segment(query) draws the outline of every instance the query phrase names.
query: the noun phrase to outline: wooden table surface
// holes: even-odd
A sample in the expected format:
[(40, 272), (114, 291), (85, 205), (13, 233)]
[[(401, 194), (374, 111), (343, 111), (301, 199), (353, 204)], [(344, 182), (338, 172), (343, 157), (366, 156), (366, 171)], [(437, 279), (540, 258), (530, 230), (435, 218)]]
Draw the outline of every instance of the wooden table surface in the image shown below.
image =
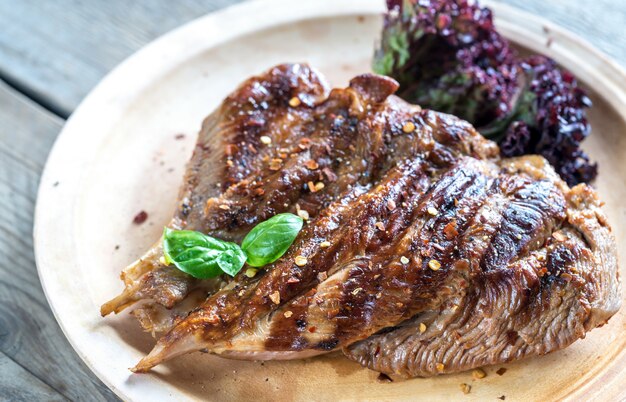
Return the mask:
[[(0, 227), (0, 401), (67, 400), (117, 400), (116, 396), (91, 373), (69, 345), (53, 316), (42, 291), (34, 262), (32, 235), (33, 213), (39, 179), (49, 151), (65, 120), (96, 83), (119, 62), (156, 37), (199, 16), (237, 2), (237, 0), (147, 0), (130, 2), (125, 0), (91, 1), (69, 0), (25, 1), (0, 0), (0, 150), (0, 205), (4, 211)], [(564, 0), (500, 0), (542, 16), (567, 28), (584, 38), (626, 67), (626, 0), (595, 0), (591, 2)]]

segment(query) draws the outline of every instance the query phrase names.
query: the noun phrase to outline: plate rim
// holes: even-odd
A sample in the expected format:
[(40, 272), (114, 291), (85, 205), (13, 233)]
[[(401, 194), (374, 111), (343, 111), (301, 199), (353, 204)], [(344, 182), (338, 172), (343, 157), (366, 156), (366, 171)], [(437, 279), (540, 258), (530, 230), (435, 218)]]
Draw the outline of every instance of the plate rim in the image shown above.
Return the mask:
[[(33, 234), (35, 258), (39, 279), (47, 301), (56, 320), (73, 349), (93, 373), (120, 398), (130, 400), (132, 396), (114, 383), (96, 362), (92, 360), (79, 344), (63, 312), (58, 310), (64, 296), (62, 292), (54, 292), (51, 272), (55, 267), (48, 264), (48, 257), (56, 252), (48, 247), (49, 236), (59, 235), (49, 230), (58, 224), (57, 220), (50, 221), (42, 205), (48, 204), (60, 193), (77, 194), (84, 177), (80, 170), (81, 163), (89, 159), (86, 153), (72, 162), (61, 158), (61, 151), (72, 147), (72, 153), (77, 155), (86, 145), (93, 152), (102, 137), (80, 138), (80, 127), (88, 124), (83, 117), (90, 110), (96, 108), (121, 115), (125, 109), (122, 105), (131, 103), (135, 98), (125, 98), (118, 93), (120, 87), (125, 87), (129, 93), (140, 93), (143, 87), (149, 85), (179, 62), (220, 44), (255, 31), (262, 30), (302, 20), (344, 15), (373, 14), (383, 11), (383, 3), (377, 0), (321, 0), (301, 1), (298, 7), (292, 7), (290, 0), (251, 0), (226, 7), (193, 20), (153, 40), (120, 63), (91, 90), (68, 119), (57, 137), (47, 158), (38, 188), (34, 218)], [(521, 34), (514, 39), (507, 38), (526, 47), (536, 48), (537, 39), (544, 39), (538, 34), (533, 34), (529, 27), (505, 22), (502, 16), (515, 14), (559, 37), (570, 45), (604, 63), (604, 71), (591, 73), (603, 88), (596, 93), (609, 92), (612, 96), (611, 107), (615, 107), (623, 119), (626, 115), (626, 71), (619, 64), (585, 40), (556, 24), (541, 17), (502, 3), (491, 1), (483, 1), (483, 5), (493, 9), (497, 26), (509, 33)], [(57, 170), (72, 173), (70, 185), (53, 186)], [(158, 62), (159, 68), (147, 73), (142, 68), (149, 61)], [(181, 53), (176, 58), (168, 59), (165, 55), (173, 50)], [(621, 362), (626, 362), (626, 350), (619, 355)], [(569, 57), (565, 54), (560, 57), (554, 57), (559, 63)], [(68, 214), (70, 228), (76, 212)], [(290, 10), (284, 13), (275, 13), (270, 10)], [(71, 250), (71, 238), (65, 247)], [(207, 28), (213, 35), (207, 39)], [(247, 19), (255, 24), (241, 23)], [(140, 76), (140, 80), (128, 80)], [(626, 396), (626, 389), (620, 395)]]

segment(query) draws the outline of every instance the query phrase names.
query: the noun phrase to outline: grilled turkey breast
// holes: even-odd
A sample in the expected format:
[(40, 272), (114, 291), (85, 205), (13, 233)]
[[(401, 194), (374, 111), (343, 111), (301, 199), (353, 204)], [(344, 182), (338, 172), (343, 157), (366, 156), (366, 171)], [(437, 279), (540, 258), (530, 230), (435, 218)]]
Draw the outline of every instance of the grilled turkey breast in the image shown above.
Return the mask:
[[(122, 294), (102, 307), (103, 315), (142, 300), (134, 313), (147, 330), (164, 333), (151, 353), (134, 368), (141, 372), (177, 355), (199, 350), (239, 359), (287, 359), (305, 357), (340, 349), (353, 360), (378, 371), (408, 377), (452, 372), (550, 352), (567, 346), (604, 322), (620, 308), (615, 242), (595, 192), (585, 184), (569, 189), (541, 156), (499, 159), (497, 146), (479, 135), (468, 123), (449, 115), (423, 110), (392, 95), (398, 84), (389, 78), (369, 74), (355, 77), (348, 88), (328, 91), (323, 79), (306, 65), (280, 65), (242, 84), (204, 124), (181, 191), (180, 206), (169, 226), (202, 231), (227, 240), (239, 241), (252, 226), (280, 212), (308, 211), (309, 220), (286, 255), (251, 278), (241, 275), (202, 282), (158, 262), (162, 252), (158, 244), (122, 274), (126, 287)], [(294, 264), (296, 257), (306, 257), (306, 264)]]

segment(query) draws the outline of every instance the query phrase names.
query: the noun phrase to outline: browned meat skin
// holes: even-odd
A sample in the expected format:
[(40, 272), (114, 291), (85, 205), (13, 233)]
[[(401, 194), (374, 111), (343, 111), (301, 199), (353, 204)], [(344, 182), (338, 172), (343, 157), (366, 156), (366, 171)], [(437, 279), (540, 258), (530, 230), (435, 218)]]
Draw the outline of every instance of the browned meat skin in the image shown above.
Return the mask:
[[(260, 319), (278, 307), (268, 295), (277, 293), (280, 300), (289, 300), (311, 289), (318, 281), (317, 274), (349, 262), (362, 252), (367, 252), (371, 257), (379, 251), (380, 246), (393, 243), (395, 237), (412, 224), (416, 213), (426, 214), (426, 206), (416, 208), (407, 204), (417, 200), (440, 175), (468, 154), (481, 158), (497, 156), (497, 148), (478, 134), (466, 123), (454, 118), (419, 109), (394, 98), (381, 104), (364, 104), (369, 99), (377, 99), (387, 79), (374, 76), (364, 76), (352, 81), (350, 88), (343, 90), (364, 106), (351, 108), (342, 120), (357, 120), (356, 129), (360, 137), (365, 137), (364, 144), (370, 143), (371, 162), (355, 160), (347, 165), (351, 171), (357, 170), (358, 162), (363, 166), (372, 166), (372, 180), (382, 182), (372, 187), (358, 183), (322, 212), (321, 216), (310, 223), (285, 257), (268, 269), (269, 275), (251, 282), (241, 277), (229, 288), (208, 299), (203, 308), (192, 314), (162, 340), (164, 349), (169, 343), (178, 347), (163, 352), (169, 355), (183, 353), (179, 346), (190, 344), (185, 338), (200, 333), (203, 339), (210, 341), (211, 351), (217, 351), (219, 341), (244, 330), (252, 331)], [(441, 182), (442, 192), (438, 197), (452, 197), (453, 193), (446, 195), (446, 191), (456, 188), (456, 177)], [(468, 194), (467, 200), (472, 201), (472, 192), (462, 193), (465, 188), (472, 189), (471, 177), (459, 177), (464, 185), (458, 189), (460, 198)], [(295, 255), (306, 255), (310, 261), (305, 269), (292, 264)], [(388, 230), (375, 229), (365, 233), (362, 229), (364, 224), (374, 229), (376, 222), (386, 222)], [(318, 105), (317, 110), (328, 120), (328, 104)], [(339, 246), (321, 250), (319, 244), (323, 239)], [(329, 104), (342, 93), (334, 89), (329, 98)], [(405, 320), (414, 312), (408, 308), (400, 314)], [(394, 177), (398, 176), (400, 187), (393, 191)], [(426, 297), (431, 298), (437, 291), (434, 285)], [(400, 219), (391, 219), (390, 212), (400, 214)], [(476, 160), (468, 158), (467, 165), (476, 165)], [(416, 189), (407, 180), (418, 180)], [(376, 95), (357, 92), (369, 89)], [(407, 121), (414, 125), (410, 130), (405, 128)], [(368, 191), (363, 195), (354, 199), (357, 192)], [(381, 261), (378, 269), (383, 268), (387, 262)], [(326, 123), (335, 126), (334, 118)], [(352, 337), (345, 337), (350, 341), (357, 340)], [(465, 170), (460, 168), (461, 176)]]
[[(486, 215), (486, 222), (477, 222), (475, 227), (494, 233), (476, 249), (471, 261), (481, 261), (480, 268), (465, 292), (458, 293), (438, 308), (423, 313), (393, 329), (351, 345), (344, 350), (346, 356), (372, 369), (401, 377), (427, 376), (460, 371), (486, 365), (506, 362), (558, 350), (583, 337), (587, 331), (604, 324), (619, 308), (620, 288), (616, 272), (615, 243), (602, 213), (596, 193), (584, 184), (568, 190), (545, 162), (530, 161), (532, 165), (545, 164), (537, 183), (551, 183), (564, 192), (555, 211), (560, 210), (558, 230), (551, 224), (540, 227), (539, 241), (525, 242), (531, 249), (500, 265), (492, 265), (494, 250), (501, 249), (501, 256), (510, 256), (510, 249), (496, 239), (512, 235), (519, 229), (534, 230), (525, 226), (538, 213), (545, 214), (546, 205), (536, 204), (537, 199), (544, 198), (553, 208), (555, 199), (534, 189), (532, 199), (520, 191), (505, 210), (517, 210), (519, 215), (503, 214), (499, 223), (496, 215)], [(529, 157), (503, 161), (508, 168), (528, 170)], [(512, 223), (507, 217), (515, 217)]]
[[(153, 331), (169, 330), (134, 370), (141, 372), (180, 354), (201, 349), (235, 359), (283, 359), (305, 357), (338, 349), (370, 368), (402, 376), (432, 375), (549, 352), (565, 346), (607, 320), (619, 305), (614, 243), (590, 188), (569, 189), (540, 156), (498, 161), (498, 148), (461, 120), (410, 105), (391, 95), (397, 85), (387, 78), (364, 74), (352, 80), (349, 88), (331, 91), (327, 99), (303, 100), (300, 106), (289, 105), (294, 93), (278, 90), (286, 86), (262, 84), (275, 95), (262, 111), (244, 105), (248, 92), (266, 93), (253, 82), (317, 82), (321, 79), (278, 78), (310, 72), (309, 68), (279, 66), (245, 84), (227, 99), (213, 124), (247, 140), (227, 149), (232, 155), (232, 167), (223, 159), (230, 180), (220, 182), (220, 190), (193, 203), (195, 228), (236, 241), (250, 226), (276, 213), (304, 208), (312, 217), (284, 257), (251, 279), (241, 274), (199, 305), (186, 294), (211, 282), (182, 280), (166, 271), (151, 270), (143, 276), (150, 279), (132, 294), (175, 308), (170, 313), (151, 303), (134, 312), (144, 326)], [(239, 112), (265, 113), (263, 123), (254, 122), (252, 129), (227, 122)], [(321, 191), (312, 191), (309, 182), (324, 182)], [(295, 256), (306, 256), (306, 266), (295, 265)], [(237, 149), (247, 149), (239, 167)], [(260, 141), (262, 134), (271, 137), (271, 145)], [(484, 349), (483, 339), (497, 346)], [(419, 324), (427, 321), (427, 330), (421, 333)], [(252, 148), (243, 146), (255, 140)]]
[[(224, 101), (220, 109), (205, 119), (179, 194), (179, 205), (169, 227), (181, 229), (198, 230), (225, 239), (237, 241), (257, 222), (276, 213), (295, 210), (295, 204), (303, 196), (302, 205), (313, 217), (320, 208), (326, 193), (340, 192), (358, 178), (358, 171), (348, 180), (343, 174), (340, 180), (312, 197), (304, 186), (288, 181), (289, 172), (279, 180), (269, 181), (272, 186), (288, 186), (292, 195), (286, 198), (284, 193), (270, 187), (263, 188), (260, 178), (261, 172), (274, 174), (274, 179), (286, 171), (275, 172), (267, 170), (267, 162), (280, 156), (283, 147), (296, 148), (303, 156), (321, 148), (305, 139), (312, 127), (302, 128), (312, 120), (312, 107), (328, 96), (328, 88), (317, 73), (304, 64), (278, 65), (261, 76), (250, 78)], [(126, 288), (122, 294), (101, 307), (102, 315), (120, 311), (139, 300), (149, 300), (170, 308), (183, 299), (191, 289), (203, 284), (173, 268), (161, 264), (162, 251), (159, 242), (146, 255), (121, 272)], [(243, 216), (243, 206), (230, 211), (219, 209), (220, 205), (229, 205), (242, 198), (242, 194), (247, 197), (249, 212), (246, 219), (233, 220), (238, 216)], [(333, 104), (338, 113), (346, 110), (353, 104), (352, 99), (344, 97)], [(340, 126), (334, 132), (339, 139), (351, 129)], [(270, 147), (263, 144), (260, 138), (265, 135), (271, 136), (274, 145)], [(288, 101), (296, 96), (303, 104), (297, 108), (289, 105)], [(349, 137), (343, 141), (343, 147), (337, 146), (337, 152), (344, 156)], [(325, 169), (326, 174), (337, 176), (331, 170)], [(319, 176), (324, 169), (317, 169), (314, 173)], [(282, 199), (269, 199), (278, 194)], [(306, 140), (302, 150), (300, 139)], [(386, 90), (393, 91), (396, 87), (391, 86)], [(268, 195), (263, 203), (263, 193)]]
[[(430, 112), (418, 113), (421, 109), (393, 97), (384, 108), (385, 118), (378, 116), (376, 102), (381, 102), (398, 88), (396, 82), (387, 78), (364, 75), (353, 80), (349, 89), (328, 91), (321, 78), (306, 65), (280, 65), (259, 76), (249, 79), (225, 100), (221, 108), (205, 120), (181, 189), (179, 206), (170, 227), (201, 231), (220, 238), (237, 241), (255, 224), (281, 212), (296, 212), (297, 207), (305, 210), (312, 219), (333, 200), (348, 195), (356, 183), (366, 187), (377, 180), (400, 159), (435, 149), (431, 157), (441, 162), (454, 157), (453, 153), (495, 155), (496, 147), (478, 137), (464, 134), (472, 127), (455, 119), (450, 121)], [(220, 286), (220, 281), (208, 285), (161, 263), (162, 250), (158, 242), (147, 254), (121, 272), (126, 287), (123, 293), (101, 307), (102, 315), (117, 312), (140, 300), (147, 300), (171, 308), (181, 301), (191, 290), (201, 286), (209, 290)], [(412, 118), (425, 135), (403, 134), (402, 124)], [(311, 192), (307, 185), (321, 181), (325, 187), (319, 191)], [(290, 106), (289, 101), (296, 96), (303, 103), (297, 107)], [(271, 147), (263, 144), (259, 138), (265, 135), (272, 139)], [(304, 165), (308, 161), (316, 161), (317, 169), (310, 169)], [(270, 169), (272, 161), (280, 160), (278, 171)]]

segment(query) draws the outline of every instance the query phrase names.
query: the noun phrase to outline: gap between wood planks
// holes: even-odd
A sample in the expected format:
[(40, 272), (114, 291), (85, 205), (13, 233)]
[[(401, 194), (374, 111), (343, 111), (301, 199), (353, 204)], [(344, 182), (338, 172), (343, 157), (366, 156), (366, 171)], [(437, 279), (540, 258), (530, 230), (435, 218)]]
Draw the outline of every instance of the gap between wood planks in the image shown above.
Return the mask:
[(70, 113), (56, 106), (52, 100), (44, 98), (46, 96), (41, 96), (32, 88), (30, 88), (11, 78), (0, 69), (0, 81), (10, 88), (27, 98), (31, 101), (47, 111), (65, 120), (69, 117)]

